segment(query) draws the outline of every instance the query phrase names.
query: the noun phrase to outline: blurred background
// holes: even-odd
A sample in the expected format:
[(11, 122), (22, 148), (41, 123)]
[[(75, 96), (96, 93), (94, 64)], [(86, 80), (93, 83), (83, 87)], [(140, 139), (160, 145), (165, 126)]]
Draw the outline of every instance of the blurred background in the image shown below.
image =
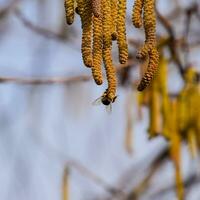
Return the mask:
[[(81, 52), (81, 28), (80, 17), (76, 15), (75, 23), (71, 26), (66, 25), (63, 0), (0, 0), (0, 158), (0, 200), (61, 200), (69, 200), (64, 194), (68, 193), (70, 200), (101, 200), (105, 199), (114, 200), (121, 199), (132, 200), (136, 199), (147, 200), (170, 200), (177, 199), (174, 180), (174, 167), (168, 156), (168, 142), (162, 137), (148, 140), (149, 109), (145, 106), (139, 109), (138, 100), (138, 93), (135, 86), (140, 78), (139, 63), (135, 58), (135, 53), (144, 40), (143, 30), (138, 30), (133, 27), (131, 20), (131, 13), (134, 0), (128, 1), (127, 16), (127, 30), (129, 42), (129, 64), (123, 67), (118, 64), (116, 47), (113, 47), (114, 62), (117, 66), (119, 83), (116, 102), (112, 106), (112, 113), (107, 113), (103, 105), (93, 107), (92, 103), (105, 91), (106, 83), (101, 87), (95, 85), (91, 77), (91, 71), (83, 66)], [(157, 31), (158, 38), (169, 37), (175, 51), (171, 52), (166, 48), (163, 53), (167, 58), (174, 57), (168, 66), (168, 84), (169, 92), (176, 96), (185, 85), (181, 75), (184, 69), (189, 66), (194, 66), (199, 73), (200, 67), (200, 2), (196, 0), (156, 0), (158, 23)], [(185, 188), (185, 200), (200, 200), (199, 165), (198, 157), (194, 160), (190, 155), (187, 145), (183, 142), (181, 165)], [(200, 103), (193, 105), (199, 107)]]

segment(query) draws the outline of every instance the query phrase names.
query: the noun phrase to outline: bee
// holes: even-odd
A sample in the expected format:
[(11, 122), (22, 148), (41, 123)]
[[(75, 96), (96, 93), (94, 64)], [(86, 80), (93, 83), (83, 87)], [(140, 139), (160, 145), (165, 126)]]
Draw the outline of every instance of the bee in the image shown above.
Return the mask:
[(98, 105), (102, 104), (106, 106), (106, 110), (109, 112), (113, 111), (112, 110), (112, 103), (114, 103), (117, 97), (116, 95), (114, 98), (110, 98), (108, 95), (108, 90), (106, 90), (101, 97), (97, 98), (93, 103), (93, 105)]

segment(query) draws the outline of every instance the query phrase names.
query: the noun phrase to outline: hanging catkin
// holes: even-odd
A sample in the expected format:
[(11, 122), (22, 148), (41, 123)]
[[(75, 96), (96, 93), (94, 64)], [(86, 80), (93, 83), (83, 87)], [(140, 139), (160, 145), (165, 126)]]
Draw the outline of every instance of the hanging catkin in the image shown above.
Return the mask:
[(156, 20), (154, 8), (155, 0), (147, 0), (139, 1), (139, 0), (135, 2), (135, 3), (133, 11), (133, 18), (132, 18), (134, 26), (138, 28), (141, 27), (141, 21), (142, 5), (144, 10), (143, 17), (143, 23), (145, 31), (145, 43), (142, 48), (138, 51), (137, 56), (137, 58), (141, 59), (149, 57), (149, 62), (148, 66), (147, 71), (144, 75), (138, 87), (138, 90), (141, 91), (145, 89), (149, 84), (153, 78), (156, 71), (157, 71), (159, 59), (159, 54), (156, 48)]
[(119, 51), (119, 60), (121, 64), (123, 64), (127, 62), (128, 58), (128, 47), (126, 35), (126, 23), (125, 25), (126, 17), (126, 0), (118, 0), (118, 9), (117, 26), (117, 39)]
[(62, 200), (69, 200), (69, 170), (70, 169), (66, 168), (64, 170), (62, 182)]
[(74, 0), (65, 0), (65, 4), (64, 2), (65, 7), (66, 19), (67, 24), (70, 25), (73, 23), (74, 19)]
[(92, 2), (92, 10), (93, 14), (95, 17), (99, 17), (101, 14), (101, 10), (100, 12), (101, 8), (101, 0), (91, 0)]
[(112, 36), (112, 40), (116, 40), (117, 38), (117, 32), (116, 27), (117, 23), (118, 11), (118, 0), (110, 0), (111, 4), (111, 10), (112, 24), (111, 22), (112, 27), (111, 36)]
[(103, 40), (102, 25), (102, 17), (101, 14), (98, 18), (94, 16), (93, 19), (93, 59), (92, 74), (95, 81), (97, 85), (101, 85), (103, 83), (103, 79), (101, 66), (102, 60), (102, 44)]
[(133, 25), (137, 28), (140, 28), (142, 25), (142, 14), (143, 4), (143, 0), (135, 0), (135, 2), (133, 8), (132, 17), (132, 21)]
[(78, 10), (79, 13), (81, 18), (82, 24), (82, 55), (84, 64), (88, 67), (92, 67), (92, 10), (91, 1), (89, 0), (77, 0)]
[(153, 48), (149, 53), (149, 62), (147, 70), (144, 75), (139, 85), (138, 84), (138, 89), (139, 91), (143, 91), (149, 84), (153, 78), (156, 71), (157, 71), (159, 60), (159, 54), (156, 48)]
[(111, 6), (110, 1), (106, 0), (102, 0), (103, 21), (103, 57), (106, 73), (108, 83), (108, 87), (106, 91), (106, 96), (111, 103), (112, 103), (116, 96), (116, 89), (117, 83), (116, 76), (116, 72), (112, 62), (112, 58), (111, 51), (112, 47), (111, 28)]
[(177, 108), (178, 102), (177, 104), (177, 99), (173, 99), (174, 100), (171, 100), (170, 108), (171, 106), (170, 112), (171, 110), (171, 117), (170, 119), (171, 121), (169, 129), (170, 133), (170, 144), (171, 142), (170, 149), (170, 155), (172, 160), (174, 164), (175, 169), (175, 173), (176, 187), (178, 200), (183, 200), (184, 198), (184, 190), (183, 179), (181, 171), (181, 140), (180, 135), (178, 132), (178, 117)]

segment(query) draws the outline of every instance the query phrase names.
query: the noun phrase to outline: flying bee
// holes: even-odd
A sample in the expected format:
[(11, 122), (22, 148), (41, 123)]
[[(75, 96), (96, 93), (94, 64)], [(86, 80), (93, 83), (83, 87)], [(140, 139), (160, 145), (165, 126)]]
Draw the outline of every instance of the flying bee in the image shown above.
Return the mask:
[(114, 98), (110, 98), (108, 95), (108, 94), (107, 90), (106, 90), (101, 97), (100, 97), (93, 102), (93, 105), (100, 105), (101, 103), (106, 106), (106, 110), (109, 112), (113, 111), (112, 110), (112, 103), (114, 103), (117, 97), (116, 95)]

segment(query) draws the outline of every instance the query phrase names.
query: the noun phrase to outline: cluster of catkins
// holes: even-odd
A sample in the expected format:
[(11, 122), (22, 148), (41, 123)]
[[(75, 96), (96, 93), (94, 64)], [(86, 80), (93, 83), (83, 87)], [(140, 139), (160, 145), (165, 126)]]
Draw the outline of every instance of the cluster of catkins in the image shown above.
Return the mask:
[(193, 157), (197, 156), (200, 149), (200, 108), (193, 105), (198, 105), (200, 101), (200, 82), (197, 71), (193, 68), (188, 68), (185, 74), (185, 84), (183, 88), (178, 95), (174, 96), (170, 96), (167, 87), (167, 69), (168, 61), (161, 55), (159, 65), (159, 72), (160, 76), (158, 76), (153, 80), (151, 85), (148, 90), (143, 93), (139, 94), (139, 105), (147, 105), (149, 108), (150, 121), (149, 122), (149, 137), (152, 138), (162, 135), (164, 137), (169, 141), (170, 145), (170, 155), (174, 165), (176, 173), (175, 177), (177, 189), (177, 196), (179, 200), (184, 199), (184, 187), (182, 175), (181, 170), (181, 142), (185, 140), (188, 144), (190, 152)]
[[(128, 47), (126, 33), (126, 0), (65, 0), (66, 20), (69, 25), (73, 23), (75, 12), (80, 15), (82, 26), (82, 55), (84, 64), (91, 69), (93, 78), (97, 85), (101, 85), (103, 82), (102, 67), (102, 61), (104, 64), (108, 85), (108, 87), (102, 96), (102, 104), (107, 105), (114, 102), (116, 98), (116, 90), (117, 86), (116, 71), (112, 59), (112, 41), (117, 40), (119, 52), (119, 62), (124, 65), (128, 59)], [(147, 71), (138, 87), (140, 91), (146, 88), (146, 87), (152, 79), (158, 64), (158, 53), (156, 49), (156, 38), (155, 34), (156, 24), (154, 9), (154, 0), (136, 0), (133, 11), (133, 24), (138, 28), (142, 26), (142, 12), (144, 9), (143, 16), (143, 21), (146, 37), (145, 43), (141, 50), (138, 53), (138, 58), (149, 58), (149, 65)]]

